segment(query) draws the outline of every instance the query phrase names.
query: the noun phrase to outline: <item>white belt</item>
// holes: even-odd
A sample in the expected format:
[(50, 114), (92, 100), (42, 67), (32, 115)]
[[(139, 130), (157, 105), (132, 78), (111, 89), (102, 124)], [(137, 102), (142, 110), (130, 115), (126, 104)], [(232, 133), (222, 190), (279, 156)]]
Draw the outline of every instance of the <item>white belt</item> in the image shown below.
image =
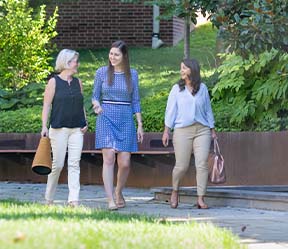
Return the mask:
[(109, 104), (114, 104), (125, 105), (129, 105), (132, 103), (128, 102), (117, 101), (103, 100), (102, 103)]

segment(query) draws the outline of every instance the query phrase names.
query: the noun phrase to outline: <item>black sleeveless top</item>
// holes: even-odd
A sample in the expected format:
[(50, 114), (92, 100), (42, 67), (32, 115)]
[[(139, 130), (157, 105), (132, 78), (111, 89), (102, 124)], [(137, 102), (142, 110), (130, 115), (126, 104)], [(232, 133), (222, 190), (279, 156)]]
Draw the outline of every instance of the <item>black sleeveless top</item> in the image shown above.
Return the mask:
[(80, 86), (79, 79), (73, 77), (73, 78), (69, 86), (68, 82), (62, 79), (58, 76), (55, 76), (56, 85), (55, 86), (55, 94), (52, 103), (52, 108), (50, 118), (50, 124), (52, 128), (64, 128), (62, 127), (71, 128), (76, 128), (80, 127), (83, 128), (86, 124), (84, 112), (83, 107), (83, 97)]

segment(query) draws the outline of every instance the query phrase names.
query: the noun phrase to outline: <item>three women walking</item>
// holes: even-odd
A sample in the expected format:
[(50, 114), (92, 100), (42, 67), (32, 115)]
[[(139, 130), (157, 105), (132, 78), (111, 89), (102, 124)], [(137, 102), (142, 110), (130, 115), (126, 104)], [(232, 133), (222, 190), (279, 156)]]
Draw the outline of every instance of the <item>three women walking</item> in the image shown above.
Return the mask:
[[(143, 132), (140, 101), (138, 75), (136, 70), (130, 68), (128, 49), (124, 41), (119, 40), (113, 43), (110, 49), (108, 59), (108, 65), (100, 68), (96, 71), (92, 100), (93, 109), (97, 116), (95, 138), (95, 148), (102, 150), (103, 162), (102, 174), (104, 186), (108, 201), (108, 210), (114, 210), (125, 207), (126, 203), (123, 195), (123, 191), (129, 174), (131, 163), (131, 153), (138, 151), (138, 142), (142, 143), (144, 134)], [(216, 133), (214, 127), (214, 119), (208, 91), (206, 85), (201, 82), (199, 63), (194, 59), (186, 59), (181, 62), (181, 79), (173, 86), (168, 98), (165, 115), (165, 127), (162, 138), (163, 145), (168, 146), (170, 129), (173, 129), (173, 143), (176, 161), (172, 174), (172, 181), (171, 208), (178, 208), (178, 193), (180, 182), (189, 167), (192, 151), (195, 157), (197, 190), (197, 207), (207, 209), (208, 205), (204, 202), (208, 178), (208, 155), (210, 150), (211, 138), (216, 138)], [(78, 206), (80, 184), (79, 180), (80, 170), (79, 164), (83, 145), (83, 134), (88, 130), (82, 94), (83, 90), (81, 80), (72, 76), (77, 72), (79, 64), (79, 55), (76, 51), (65, 49), (59, 53), (56, 62), (56, 70), (58, 74), (49, 80), (45, 91), (42, 115), (42, 129), (41, 136), (50, 136), (53, 156), (52, 171), (48, 177), (45, 197), (48, 204), (52, 204), (60, 173), (63, 167), (67, 149), (68, 147), (68, 183), (69, 191), (68, 204)], [(114, 170), (116, 159), (118, 168), (116, 185), (114, 189)], [(48, 133), (48, 117), (52, 106), (49, 124), (50, 128)], [(137, 127), (134, 121), (134, 115), (136, 115)]]

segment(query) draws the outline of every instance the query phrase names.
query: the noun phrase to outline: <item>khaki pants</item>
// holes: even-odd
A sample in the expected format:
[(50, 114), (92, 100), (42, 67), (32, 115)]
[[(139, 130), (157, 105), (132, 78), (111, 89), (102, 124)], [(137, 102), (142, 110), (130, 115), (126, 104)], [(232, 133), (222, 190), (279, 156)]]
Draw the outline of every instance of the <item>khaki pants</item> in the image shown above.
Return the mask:
[(180, 128), (175, 128), (173, 136), (173, 144), (175, 152), (175, 157), (176, 161), (175, 166), (173, 170), (172, 180), (173, 190), (178, 190), (180, 181), (184, 175), (187, 171), (190, 164), (191, 156), (193, 150), (194, 153), (196, 170), (197, 192), (198, 196), (204, 196), (206, 192), (208, 177), (208, 157), (210, 149), (211, 139), (211, 133), (210, 128), (197, 123), (188, 127)]
[(83, 134), (79, 128), (61, 128), (57, 129), (49, 128), (49, 136), (51, 143), (53, 159), (52, 164), (52, 170), (48, 177), (46, 189), (45, 199), (49, 201), (53, 200), (55, 192), (57, 187), (60, 174), (63, 168), (67, 150), (68, 147), (68, 184), (69, 192), (68, 201), (78, 201), (79, 197), (80, 185), (80, 164), (81, 154), (83, 146)]

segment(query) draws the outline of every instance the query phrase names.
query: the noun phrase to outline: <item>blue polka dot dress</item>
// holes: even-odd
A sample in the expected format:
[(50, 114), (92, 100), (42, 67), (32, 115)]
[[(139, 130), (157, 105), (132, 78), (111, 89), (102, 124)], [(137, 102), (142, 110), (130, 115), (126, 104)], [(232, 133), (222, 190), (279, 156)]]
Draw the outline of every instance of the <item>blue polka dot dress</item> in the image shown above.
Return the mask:
[(92, 100), (97, 100), (101, 105), (103, 112), (97, 116), (96, 124), (95, 145), (96, 149), (111, 148), (115, 149), (116, 151), (135, 152), (138, 150), (136, 129), (133, 117), (134, 113), (141, 113), (137, 70), (131, 69), (132, 92), (128, 91), (126, 84), (125, 74), (114, 72), (114, 81), (112, 85), (108, 85), (108, 66), (97, 69), (94, 83), (94, 87)]

